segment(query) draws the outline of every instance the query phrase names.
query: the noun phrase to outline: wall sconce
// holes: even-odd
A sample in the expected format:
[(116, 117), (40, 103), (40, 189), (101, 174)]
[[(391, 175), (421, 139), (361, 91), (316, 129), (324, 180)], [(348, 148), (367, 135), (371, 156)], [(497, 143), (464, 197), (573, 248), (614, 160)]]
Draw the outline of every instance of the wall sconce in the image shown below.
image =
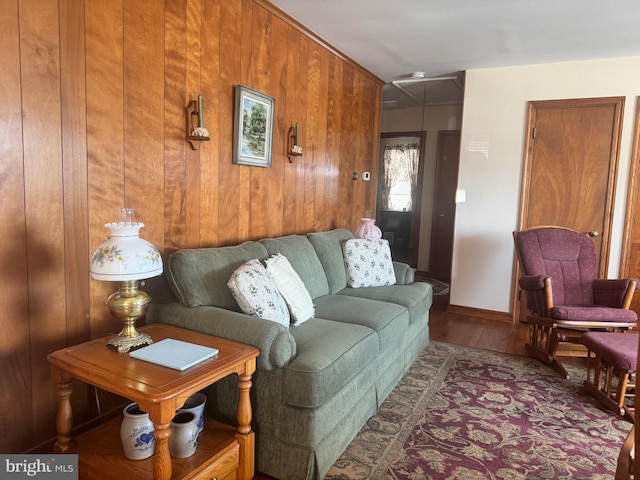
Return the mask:
[(289, 128), (288, 135), (288, 150), (287, 155), (291, 164), (292, 162), (292, 156), (302, 156), (302, 148), (299, 144), (299, 126), (297, 121), (295, 125)]
[(198, 149), (201, 141), (209, 141), (209, 132), (204, 126), (203, 117), (202, 95), (199, 94), (197, 101), (193, 100), (185, 107), (186, 125), (186, 138), (193, 150)]

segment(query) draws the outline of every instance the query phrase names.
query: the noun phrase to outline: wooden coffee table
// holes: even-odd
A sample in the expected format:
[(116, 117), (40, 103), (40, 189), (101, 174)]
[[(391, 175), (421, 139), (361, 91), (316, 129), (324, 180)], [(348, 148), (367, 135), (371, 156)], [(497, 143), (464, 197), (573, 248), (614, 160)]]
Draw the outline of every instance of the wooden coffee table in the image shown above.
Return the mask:
[[(254, 476), (255, 446), (254, 434), (250, 425), (252, 415), (250, 399), (251, 377), (255, 371), (258, 352), (256, 348), (227, 340), (166, 325), (151, 325), (139, 329), (150, 335), (154, 341), (170, 338), (216, 348), (220, 351), (217, 355), (188, 369), (181, 371), (135, 359), (106, 345), (107, 337), (59, 350), (49, 355), (48, 359), (52, 366), (52, 378), (58, 385), (57, 440), (54, 449), (56, 453), (78, 453), (80, 479), (94, 479), (152, 478), (157, 480), (182, 479), (250, 479)], [(72, 439), (71, 378), (77, 379), (136, 402), (144, 412), (148, 412), (155, 429), (156, 452), (154, 456), (145, 460), (132, 461), (125, 458), (119, 436), (120, 416)], [(233, 373), (238, 375), (239, 400), (237, 410), (238, 428), (207, 420), (195, 455), (186, 459), (171, 459), (167, 441), (171, 433), (170, 423), (176, 412), (190, 395)]]

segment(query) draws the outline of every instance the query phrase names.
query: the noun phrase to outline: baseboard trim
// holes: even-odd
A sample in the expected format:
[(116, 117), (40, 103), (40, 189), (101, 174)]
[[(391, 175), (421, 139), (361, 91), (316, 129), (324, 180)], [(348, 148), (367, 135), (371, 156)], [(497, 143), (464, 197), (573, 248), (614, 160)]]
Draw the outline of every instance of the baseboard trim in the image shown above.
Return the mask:
[(447, 308), (447, 312), (449, 313), (482, 319), (488, 319), (503, 322), (512, 323), (512, 316), (510, 313), (493, 311), (470, 307), (459, 306), (450, 304)]

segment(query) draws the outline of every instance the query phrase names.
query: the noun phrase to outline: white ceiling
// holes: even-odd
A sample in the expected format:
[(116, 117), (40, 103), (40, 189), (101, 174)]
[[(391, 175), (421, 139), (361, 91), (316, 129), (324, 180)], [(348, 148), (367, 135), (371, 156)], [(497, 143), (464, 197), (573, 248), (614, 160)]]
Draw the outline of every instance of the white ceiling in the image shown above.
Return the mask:
[[(362, 66), (387, 82), (407, 77), (413, 72), (424, 72), (427, 77), (445, 76), (471, 69), (620, 57), (640, 55), (640, 0), (269, 0), (275, 5)], [(429, 82), (426, 103), (449, 102), (455, 85), (453, 81)], [(420, 104), (389, 84), (383, 91), (384, 100), (400, 99), (404, 107)], [(413, 92), (424, 91), (425, 84), (411, 86)]]

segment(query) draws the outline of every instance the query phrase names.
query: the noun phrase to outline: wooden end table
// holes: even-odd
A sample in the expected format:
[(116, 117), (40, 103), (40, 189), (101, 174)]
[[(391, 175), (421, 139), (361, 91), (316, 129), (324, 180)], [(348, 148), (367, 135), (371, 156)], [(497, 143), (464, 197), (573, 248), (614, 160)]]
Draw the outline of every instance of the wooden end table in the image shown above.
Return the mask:
[[(169, 338), (216, 348), (220, 351), (216, 356), (183, 371), (173, 369), (136, 359), (107, 346), (107, 337), (59, 350), (49, 355), (48, 359), (52, 366), (52, 377), (58, 386), (57, 440), (53, 450), (58, 453), (79, 453), (80, 479), (122, 480), (125, 471), (127, 478), (152, 478), (156, 480), (183, 479), (194, 480), (208, 478), (249, 480), (254, 477), (255, 439), (250, 424), (252, 416), (250, 397), (251, 379), (259, 352), (256, 348), (209, 335), (165, 325), (151, 325), (139, 329), (150, 335), (155, 342)], [(119, 436), (121, 417), (115, 418), (72, 440), (71, 378), (77, 379), (136, 402), (143, 411), (148, 412), (154, 427), (156, 451), (154, 456), (144, 460), (128, 460), (124, 455)], [(233, 373), (238, 375), (239, 400), (237, 410), (237, 428), (207, 419), (200, 437), (196, 454), (186, 459), (171, 459), (167, 441), (171, 434), (170, 423), (176, 412), (190, 395)]]

